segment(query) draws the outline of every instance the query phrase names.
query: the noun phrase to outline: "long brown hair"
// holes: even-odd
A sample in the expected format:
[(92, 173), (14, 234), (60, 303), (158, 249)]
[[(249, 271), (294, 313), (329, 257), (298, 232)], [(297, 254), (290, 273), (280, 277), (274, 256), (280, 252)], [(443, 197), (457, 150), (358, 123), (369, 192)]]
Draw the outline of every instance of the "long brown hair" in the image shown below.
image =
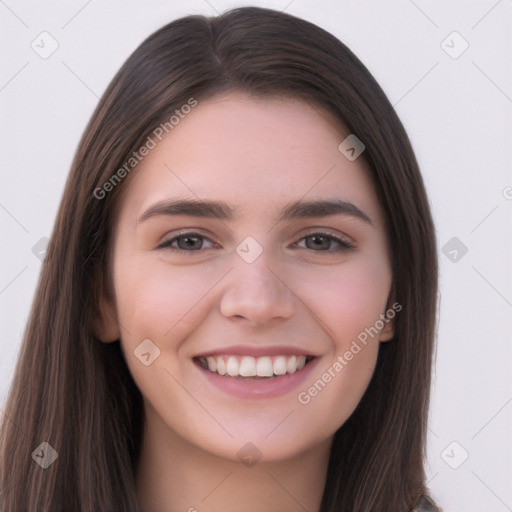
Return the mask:
[[(310, 23), (287, 14), (263, 8), (249, 7), (231, 10), (218, 17), (189, 16), (176, 20), (154, 33), (135, 50), (110, 83), (85, 130), (72, 165), (47, 252), (5, 409), (1, 429), (1, 504), (3, 512), (110, 511), (137, 512), (134, 475), (140, 450), (143, 420), (142, 397), (127, 368), (119, 343), (100, 343), (93, 333), (101, 293), (111, 293), (110, 254), (116, 207), (130, 177), (128, 172), (101, 197), (98, 192), (157, 127), (193, 98), (199, 102), (217, 93), (235, 89), (263, 97), (282, 95), (299, 98), (330, 112), (339, 122), (340, 128), (356, 135), (365, 145), (364, 157), (386, 217), (393, 270), (392, 296), (404, 308), (395, 319), (395, 339), (380, 346), (377, 365), (371, 383), (354, 413), (334, 435), (321, 511), (409, 512), (426, 492), (424, 466), (426, 433), (437, 308), (437, 260), (434, 227), (419, 168), (403, 126), (381, 88), (357, 57), (333, 35)], [(57, 460), (45, 469), (34, 462), (37, 455), (50, 457), (51, 453), (45, 441), (59, 454)]]

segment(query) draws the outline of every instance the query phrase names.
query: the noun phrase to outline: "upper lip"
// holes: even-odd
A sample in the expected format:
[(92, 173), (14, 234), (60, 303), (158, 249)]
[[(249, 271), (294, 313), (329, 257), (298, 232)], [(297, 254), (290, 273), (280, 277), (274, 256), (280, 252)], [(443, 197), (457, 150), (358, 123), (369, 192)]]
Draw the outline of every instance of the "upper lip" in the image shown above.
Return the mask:
[(266, 356), (289, 355), (303, 355), (313, 357), (317, 356), (307, 349), (299, 347), (287, 345), (256, 346), (252, 345), (234, 345), (226, 347), (214, 349), (198, 353), (194, 357), (202, 357), (228, 355), (260, 357)]

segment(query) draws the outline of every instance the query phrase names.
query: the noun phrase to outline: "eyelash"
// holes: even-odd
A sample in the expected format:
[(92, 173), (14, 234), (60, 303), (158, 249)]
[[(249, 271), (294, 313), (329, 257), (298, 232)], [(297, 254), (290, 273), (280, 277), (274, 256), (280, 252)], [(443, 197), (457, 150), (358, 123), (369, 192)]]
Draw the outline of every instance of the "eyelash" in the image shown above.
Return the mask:
[[(306, 248), (303, 248), (318, 253), (338, 253), (351, 251), (355, 248), (352, 244), (340, 238), (329, 233), (321, 232), (313, 232), (301, 238), (299, 242), (308, 238), (317, 236), (329, 239), (328, 240), (339, 244), (337, 248), (329, 250), (317, 250)], [(190, 250), (186, 250), (174, 247), (170, 245), (181, 238), (194, 237), (209, 241), (213, 244), (214, 243), (210, 238), (195, 232), (183, 232), (164, 242), (158, 246), (158, 249), (170, 250), (176, 254), (181, 255), (198, 252), (202, 252), (203, 249)], [(291, 245), (296, 246), (298, 242)]]

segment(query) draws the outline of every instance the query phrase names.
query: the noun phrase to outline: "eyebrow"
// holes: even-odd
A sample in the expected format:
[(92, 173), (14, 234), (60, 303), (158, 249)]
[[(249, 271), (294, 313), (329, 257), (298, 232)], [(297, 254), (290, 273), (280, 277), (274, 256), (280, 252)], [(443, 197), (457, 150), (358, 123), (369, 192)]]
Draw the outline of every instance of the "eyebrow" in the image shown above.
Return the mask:
[[(188, 199), (171, 200), (158, 202), (146, 210), (139, 218), (137, 222), (141, 223), (149, 218), (159, 215), (187, 215), (196, 217), (211, 218), (222, 220), (233, 220), (235, 216), (235, 210), (224, 202), (220, 201), (208, 201)], [(338, 199), (331, 200), (295, 201), (287, 204), (282, 210), (276, 222), (301, 218), (312, 218), (343, 214), (360, 219), (373, 226), (371, 218), (353, 203)]]

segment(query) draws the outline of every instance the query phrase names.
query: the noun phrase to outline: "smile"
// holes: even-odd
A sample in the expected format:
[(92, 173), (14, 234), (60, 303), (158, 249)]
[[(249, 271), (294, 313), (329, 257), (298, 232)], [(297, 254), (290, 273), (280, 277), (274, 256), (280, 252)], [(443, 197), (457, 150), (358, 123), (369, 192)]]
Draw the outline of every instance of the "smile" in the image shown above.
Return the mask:
[(269, 379), (288, 374), (293, 374), (301, 369), (314, 358), (312, 356), (300, 355), (286, 355), (264, 356), (259, 357), (230, 355), (219, 355), (217, 356), (201, 356), (196, 359), (203, 368), (213, 373), (223, 376), (243, 378), (260, 378)]

